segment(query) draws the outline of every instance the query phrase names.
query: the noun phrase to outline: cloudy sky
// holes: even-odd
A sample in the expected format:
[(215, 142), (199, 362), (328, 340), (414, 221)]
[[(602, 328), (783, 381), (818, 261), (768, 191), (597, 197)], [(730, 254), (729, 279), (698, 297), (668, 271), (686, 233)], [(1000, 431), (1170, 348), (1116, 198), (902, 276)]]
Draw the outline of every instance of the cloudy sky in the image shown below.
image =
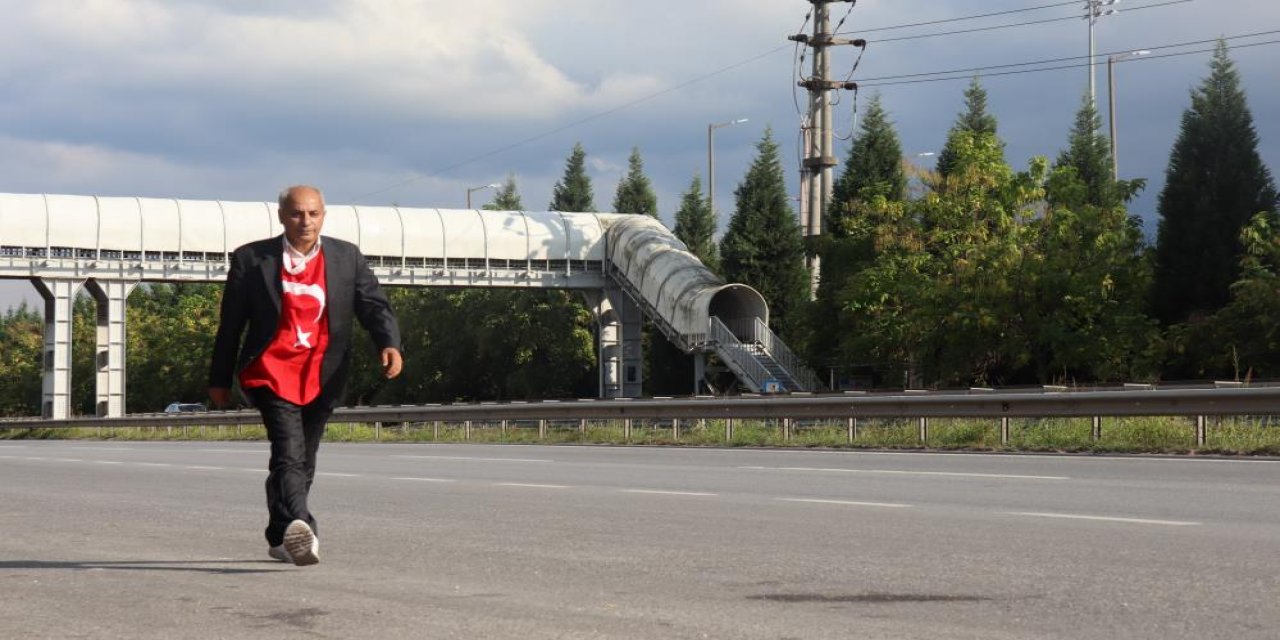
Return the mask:
[[(811, 4), (800, 0), (528, 0), (500, 4), (424, 0), (0, 0), (0, 191), (267, 201), (283, 185), (305, 181), (325, 187), (329, 202), (461, 208), (467, 189), (515, 175), (527, 209), (545, 209), (572, 145), (580, 140), (588, 152), (597, 208), (607, 210), (631, 149), (639, 146), (668, 224), (693, 175), (706, 172), (706, 127), (713, 122), (750, 118), (716, 133), (717, 203), (725, 220), (732, 210), (732, 195), (767, 125), (781, 142), (792, 190), (796, 190), (798, 99), (794, 94), (795, 50), (785, 37), (800, 30)], [(853, 79), (863, 84), (857, 100), (845, 94), (836, 108), (838, 133), (852, 130), (855, 108), (878, 91), (897, 126), (907, 156), (939, 150), (960, 107), (970, 70), (948, 81), (900, 83), (912, 74), (980, 68), (1010, 161), (1018, 169), (1035, 155), (1056, 156), (1087, 87), (1088, 30), (1081, 3), (1044, 0), (861, 0), (841, 30), (870, 42)], [(1098, 56), (1144, 48), (1153, 53), (1116, 65), (1121, 174), (1149, 179), (1148, 191), (1133, 206), (1154, 232), (1156, 198), (1189, 91), (1206, 75), (1212, 38), (1230, 37), (1269, 167), (1280, 171), (1280, 82), (1274, 66), (1280, 39), (1280, 4), (1271, 0), (1125, 0), (1096, 26)], [(35, 294), (28, 283), (0, 282), (0, 309)], [(857, 52), (846, 47), (835, 51), (833, 69), (844, 78)], [(1038, 67), (991, 67), (1046, 60), (1064, 69), (999, 75)], [(1098, 101), (1106, 108), (1106, 66), (1097, 72)], [(832, 8), (835, 21), (847, 15), (848, 2)]]

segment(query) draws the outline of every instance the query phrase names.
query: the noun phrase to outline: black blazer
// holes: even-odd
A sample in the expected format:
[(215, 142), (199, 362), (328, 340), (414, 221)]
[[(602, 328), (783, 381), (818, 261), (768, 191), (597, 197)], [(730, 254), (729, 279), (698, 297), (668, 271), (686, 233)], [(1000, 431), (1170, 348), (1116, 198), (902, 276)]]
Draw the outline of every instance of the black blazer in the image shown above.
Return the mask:
[[(210, 365), (209, 387), (230, 388), (237, 373), (254, 360), (267, 348), (277, 331), (281, 311), (283, 235), (239, 246), (233, 253), (221, 303), (220, 321)], [(321, 393), (318, 400), (331, 407), (341, 402), (349, 375), (353, 316), (368, 330), (378, 350), (390, 347), (401, 349), (401, 339), (397, 321), (384, 294), (360, 251), (354, 244), (326, 236), (321, 240), (324, 254), (329, 341), (321, 366)]]

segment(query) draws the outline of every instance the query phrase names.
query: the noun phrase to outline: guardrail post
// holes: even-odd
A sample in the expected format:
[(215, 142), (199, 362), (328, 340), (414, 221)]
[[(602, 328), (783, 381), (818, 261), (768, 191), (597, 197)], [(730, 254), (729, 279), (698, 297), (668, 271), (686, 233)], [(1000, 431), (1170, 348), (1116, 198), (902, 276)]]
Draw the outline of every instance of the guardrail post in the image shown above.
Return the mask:
[(440, 420), (433, 421), (433, 440), (437, 442), (440, 438), (440, 422)]
[(630, 442), (632, 437), (632, 420), (628, 418), (623, 420), (624, 442)]
[(381, 442), (381, 434), (382, 422), (374, 422), (374, 433), (376, 442)]
[(848, 442), (852, 444), (855, 440), (858, 434), (858, 427), (857, 418), (851, 417), (847, 419)]
[(678, 442), (680, 438), (680, 418), (672, 418), (672, 425), (673, 441)]
[(1094, 416), (1092, 419), (1092, 435), (1091, 433), (1092, 440), (1096, 442), (1101, 440), (1102, 432), (1102, 416)]
[(791, 441), (791, 419), (787, 418), (783, 418), (781, 422), (782, 422), (782, 435), (784, 441)]
[(1002, 446), (1007, 446), (1010, 441), (1010, 418), (1006, 417), (1001, 417), (1000, 422), (1000, 442)]
[(727, 418), (725, 424), (725, 442), (731, 442), (733, 437), (733, 418)]
[(470, 441), (471, 437), (472, 421), (467, 419), (464, 423), (464, 441)]
[(1202, 415), (1198, 415), (1196, 418), (1196, 423), (1195, 432), (1196, 444), (1199, 448), (1207, 445), (1207, 424), (1206, 416)]
[(507, 434), (508, 426), (508, 420), (504, 419), (500, 421), (500, 432), (504, 439)]
[(922, 444), (927, 444), (928, 440), (928, 417), (921, 417), (919, 420), (919, 439)]
[(545, 439), (547, 434), (547, 422), (544, 418), (538, 421), (539, 439)]

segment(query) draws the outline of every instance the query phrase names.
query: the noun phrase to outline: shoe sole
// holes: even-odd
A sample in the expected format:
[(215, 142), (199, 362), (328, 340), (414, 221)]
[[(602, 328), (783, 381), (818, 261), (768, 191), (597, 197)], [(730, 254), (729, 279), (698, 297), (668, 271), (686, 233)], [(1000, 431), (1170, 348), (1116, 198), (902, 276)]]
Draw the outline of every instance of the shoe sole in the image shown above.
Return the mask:
[(315, 536), (308, 524), (300, 520), (294, 520), (287, 528), (284, 535), (284, 546), (296, 566), (304, 566), (313, 565), (319, 563), (319, 557), (313, 550)]

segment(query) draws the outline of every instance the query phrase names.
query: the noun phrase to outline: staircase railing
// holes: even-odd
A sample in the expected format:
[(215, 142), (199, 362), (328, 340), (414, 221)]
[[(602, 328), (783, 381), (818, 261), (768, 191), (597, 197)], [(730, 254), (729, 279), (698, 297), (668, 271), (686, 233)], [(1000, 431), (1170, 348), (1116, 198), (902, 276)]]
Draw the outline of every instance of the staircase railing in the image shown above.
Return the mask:
[(758, 317), (731, 319), (722, 323), (740, 342), (757, 344), (779, 364), (802, 390), (809, 391), (826, 389), (814, 372), (805, 365), (803, 361)]
[(708, 335), (717, 352), (734, 373), (754, 392), (761, 392), (764, 381), (770, 378), (768, 370), (725, 324), (713, 315), (709, 320), (709, 328)]
[(813, 371), (797, 356), (787, 346), (761, 319), (755, 317), (754, 322), (755, 334), (768, 353), (801, 385), (805, 391), (816, 391), (826, 389)]

